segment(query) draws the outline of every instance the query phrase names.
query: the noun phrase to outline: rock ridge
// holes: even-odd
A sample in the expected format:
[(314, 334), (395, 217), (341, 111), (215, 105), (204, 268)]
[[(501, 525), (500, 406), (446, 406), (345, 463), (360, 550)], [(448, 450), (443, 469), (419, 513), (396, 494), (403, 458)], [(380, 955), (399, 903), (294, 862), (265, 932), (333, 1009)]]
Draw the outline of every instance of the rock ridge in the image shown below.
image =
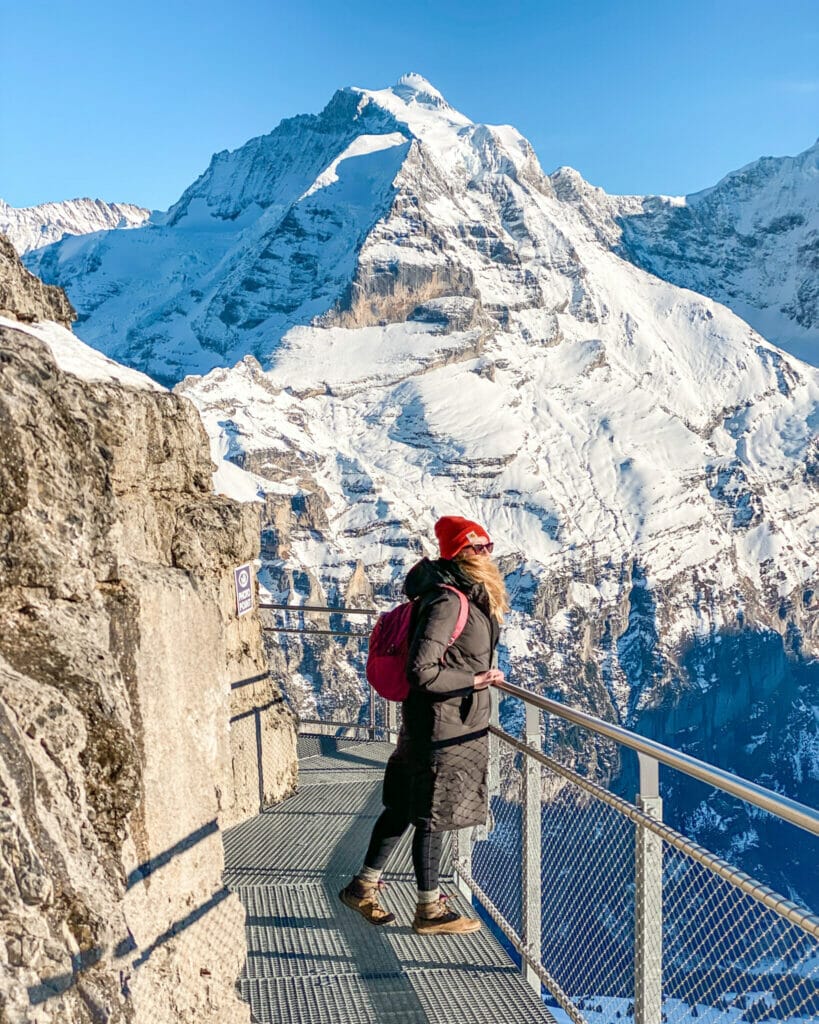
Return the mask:
[(21, 263), (14, 247), (5, 235), (0, 234), (0, 316), (6, 316), (24, 322), (32, 322), (40, 320), (50, 320), (67, 327), (78, 317), (62, 288), (45, 284), (27, 270)]

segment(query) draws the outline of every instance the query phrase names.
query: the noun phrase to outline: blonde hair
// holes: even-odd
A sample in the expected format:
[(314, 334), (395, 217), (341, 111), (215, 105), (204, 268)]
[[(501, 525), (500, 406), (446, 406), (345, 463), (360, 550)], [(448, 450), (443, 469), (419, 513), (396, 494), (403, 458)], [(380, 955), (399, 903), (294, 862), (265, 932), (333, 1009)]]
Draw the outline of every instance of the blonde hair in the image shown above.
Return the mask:
[(489, 601), (490, 614), (501, 624), (505, 615), (510, 609), (508, 595), (504, 580), (498, 567), (489, 557), (472, 552), (467, 548), (458, 553), (455, 557), (455, 561), (466, 577), (474, 583), (480, 583), (484, 585)]

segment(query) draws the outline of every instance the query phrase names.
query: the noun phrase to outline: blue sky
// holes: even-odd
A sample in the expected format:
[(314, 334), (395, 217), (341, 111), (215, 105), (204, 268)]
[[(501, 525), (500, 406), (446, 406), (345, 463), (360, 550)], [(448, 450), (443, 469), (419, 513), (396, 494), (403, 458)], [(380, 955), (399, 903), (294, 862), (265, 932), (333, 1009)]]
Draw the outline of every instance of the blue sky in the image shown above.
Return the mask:
[(213, 151), (233, 148), (272, 129), (284, 116), (320, 111), (337, 88), (351, 84), (382, 89), (408, 70), (422, 73), (459, 109), (476, 121), (513, 124), (530, 139), (546, 172), (567, 163), (610, 192), (679, 194), (695, 191), (762, 155), (796, 154), (816, 142), (819, 130), (819, 0), (695, 0), (661, 4), (637, 0), (539, 0), (403, 0), (356, 0), (192, 2), (144, 0), (139, 4), (94, 0), (1, 0), (4, 47), (0, 70), (0, 196), (16, 207), (84, 195), (166, 209), (206, 166)]

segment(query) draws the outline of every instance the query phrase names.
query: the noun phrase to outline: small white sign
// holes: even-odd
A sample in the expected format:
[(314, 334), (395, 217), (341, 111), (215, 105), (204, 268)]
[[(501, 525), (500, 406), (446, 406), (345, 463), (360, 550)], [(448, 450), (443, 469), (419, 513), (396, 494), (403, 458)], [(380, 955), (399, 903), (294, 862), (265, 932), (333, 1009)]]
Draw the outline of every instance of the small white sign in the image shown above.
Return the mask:
[(250, 611), (253, 607), (253, 568), (249, 563), (234, 569), (234, 575), (236, 598), (236, 608), (237, 616), (241, 616)]

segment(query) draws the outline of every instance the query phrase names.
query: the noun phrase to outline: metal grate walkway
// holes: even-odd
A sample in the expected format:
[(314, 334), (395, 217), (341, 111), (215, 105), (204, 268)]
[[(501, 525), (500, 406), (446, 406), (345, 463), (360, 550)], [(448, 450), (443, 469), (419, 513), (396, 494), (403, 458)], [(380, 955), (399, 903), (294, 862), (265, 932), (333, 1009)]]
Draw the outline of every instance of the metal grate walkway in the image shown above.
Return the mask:
[[(389, 884), (382, 902), (396, 914), (396, 923), (376, 929), (339, 902), (337, 892), (360, 866), (371, 828), (381, 809), (380, 792), (384, 765), (393, 747), (386, 744), (338, 740), (328, 737), (300, 737), (300, 789), (293, 797), (225, 833), (226, 884), (241, 896), (247, 911), (247, 959), (239, 986), (258, 1024), (492, 1024), (553, 1024), (553, 1018), (485, 925), (481, 932), (463, 936), (416, 936), (410, 928), (416, 895), (407, 835), (396, 852), (386, 877)], [(446, 891), (457, 894), (451, 879), (451, 861), (446, 843), (442, 875)], [(455, 902), (461, 912), (474, 913), (459, 894)]]

